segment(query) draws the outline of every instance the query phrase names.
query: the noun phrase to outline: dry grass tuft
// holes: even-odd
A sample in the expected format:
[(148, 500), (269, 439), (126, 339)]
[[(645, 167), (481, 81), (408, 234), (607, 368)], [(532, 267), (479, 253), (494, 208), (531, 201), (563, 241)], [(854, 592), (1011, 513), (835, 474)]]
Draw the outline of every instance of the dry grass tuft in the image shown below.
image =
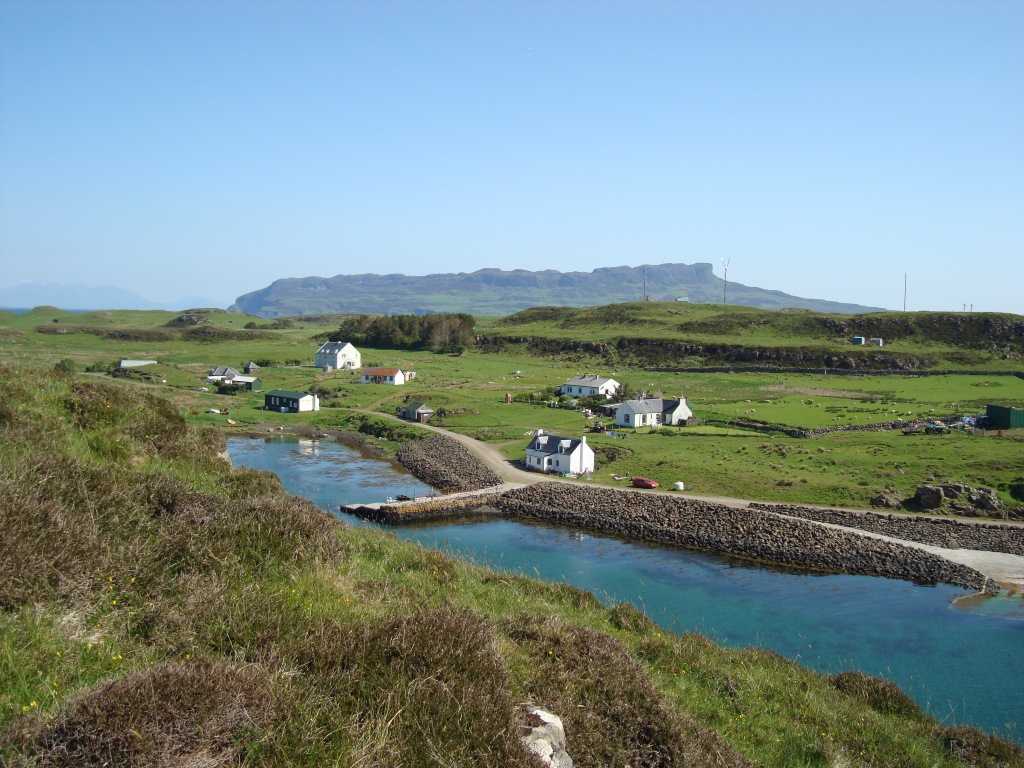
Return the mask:
[(204, 660), (191, 663), (159, 664), (79, 693), (53, 722), (40, 727), (37, 732), (22, 734), (26, 754), (40, 766), (100, 766), (119, 765), (148, 766), (225, 764), (258, 749), (267, 729), (279, 716), (266, 675), (256, 666)]
[(855, 671), (848, 671), (829, 677), (831, 684), (839, 690), (864, 702), (877, 712), (888, 715), (895, 715), (916, 720), (924, 719), (925, 715), (918, 705), (894, 683)]
[(658, 766), (748, 766), (749, 762), (719, 737), (672, 708), (654, 687), (646, 673), (617, 640), (601, 633), (572, 626), (552, 618), (522, 615), (506, 623), (506, 632), (536, 663), (535, 672), (527, 683), (527, 694), (533, 702), (563, 717), (569, 752), (578, 765), (629, 765), (635, 768), (654, 768)]
[(312, 628), (304, 644), (303, 671), (319, 680), (320, 690), (329, 690), (332, 697), (350, 701), (353, 709), (350, 725), (355, 744), (356, 765), (390, 765), (529, 766), (535, 764), (519, 741), (515, 709), (503, 663), (497, 653), (491, 629), (483, 618), (468, 612), (443, 609), (353, 626), (325, 623)]
[(969, 766), (978, 766), (982, 768), (1001, 768), (1024, 765), (1024, 751), (1016, 744), (989, 734), (976, 728), (967, 726), (958, 726), (942, 730), (940, 735), (949, 748), (950, 754)]

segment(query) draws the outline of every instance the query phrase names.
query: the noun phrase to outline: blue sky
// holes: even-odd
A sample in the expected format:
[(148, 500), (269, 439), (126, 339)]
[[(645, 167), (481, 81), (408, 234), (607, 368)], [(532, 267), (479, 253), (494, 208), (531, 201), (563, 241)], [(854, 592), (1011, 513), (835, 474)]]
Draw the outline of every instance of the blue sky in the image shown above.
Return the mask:
[(108, 1), (0, 1), (0, 288), (27, 281), (121, 286), (158, 302), (203, 295), (224, 303), (279, 278), (345, 274), (466, 272), (488, 267), (587, 271), (603, 266), (711, 262), (719, 276), (728, 260), (730, 281), (811, 297), (901, 309), (906, 273), (908, 310), (1024, 311), (1024, 4), (1018, 0), (921, 1), (515, 2)]

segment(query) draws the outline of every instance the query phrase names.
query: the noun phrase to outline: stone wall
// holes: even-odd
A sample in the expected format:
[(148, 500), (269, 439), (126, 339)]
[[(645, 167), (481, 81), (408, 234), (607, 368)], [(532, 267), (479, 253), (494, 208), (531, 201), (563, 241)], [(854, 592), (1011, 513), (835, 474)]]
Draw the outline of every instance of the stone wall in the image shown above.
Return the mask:
[(503, 493), (493, 505), (506, 514), (543, 519), (547, 521), (608, 532), (635, 539), (666, 543), (771, 563), (833, 572), (879, 576), (931, 583), (941, 582), (976, 590), (995, 591), (996, 586), (977, 571), (917, 549), (824, 527), (757, 508), (735, 508), (698, 500), (609, 489), (596, 489), (557, 483), (543, 483)]
[(433, 487), (445, 492), (460, 492), (497, 486), (502, 483), (501, 478), (484, 464), (471, 452), (455, 440), (446, 436), (438, 434), (427, 438), (406, 443), (397, 453), (396, 459), (418, 478)]
[(871, 512), (856, 512), (828, 509), (820, 509), (788, 505), (752, 503), (751, 508), (788, 515), (804, 519), (861, 529), (870, 532), (950, 549), (969, 549), (1004, 553), (1024, 556), (1024, 527), (1001, 524), (966, 523), (955, 520), (912, 515), (883, 514)]

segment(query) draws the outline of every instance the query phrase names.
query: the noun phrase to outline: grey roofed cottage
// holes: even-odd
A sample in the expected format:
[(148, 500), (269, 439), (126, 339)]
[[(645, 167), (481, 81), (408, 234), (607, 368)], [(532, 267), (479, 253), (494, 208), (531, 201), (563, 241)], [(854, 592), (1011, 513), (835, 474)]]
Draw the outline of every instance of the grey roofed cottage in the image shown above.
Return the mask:
[(577, 375), (558, 388), (561, 394), (584, 397), (604, 395), (607, 399), (613, 397), (620, 387), (620, 383), (613, 379), (594, 375)]
[(424, 403), (420, 402), (412, 402), (406, 405), (397, 407), (398, 416), (403, 419), (422, 423), (428, 421), (436, 412)]
[(239, 375), (239, 372), (235, 369), (229, 366), (220, 365), (210, 370), (206, 378), (210, 381), (214, 382), (232, 379)]
[(617, 426), (630, 427), (672, 425), (685, 425), (692, 416), (692, 412), (687, 405), (685, 396), (675, 400), (659, 398), (652, 398), (624, 401), (616, 411), (615, 422)]
[(260, 370), (260, 366), (252, 361), (248, 361), (243, 368), (243, 370), (246, 375), (250, 375)]
[(562, 474), (566, 473), (581, 474), (593, 471), (595, 467), (594, 453), (587, 443), (585, 435), (578, 439), (562, 437), (544, 433), (542, 429), (538, 430), (526, 449), (525, 462), (528, 469), (536, 471)]
[(361, 354), (350, 342), (336, 341), (327, 341), (316, 351), (316, 366), (320, 368), (329, 367), (336, 370), (361, 368)]

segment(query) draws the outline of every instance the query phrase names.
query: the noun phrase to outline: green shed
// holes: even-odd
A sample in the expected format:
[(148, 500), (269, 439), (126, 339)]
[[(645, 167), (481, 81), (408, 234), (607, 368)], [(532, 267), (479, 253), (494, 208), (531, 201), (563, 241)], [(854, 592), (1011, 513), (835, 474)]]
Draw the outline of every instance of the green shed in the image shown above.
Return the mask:
[(990, 404), (986, 406), (986, 415), (990, 421), (993, 428), (1000, 429), (1009, 429), (1024, 428), (1024, 409)]

